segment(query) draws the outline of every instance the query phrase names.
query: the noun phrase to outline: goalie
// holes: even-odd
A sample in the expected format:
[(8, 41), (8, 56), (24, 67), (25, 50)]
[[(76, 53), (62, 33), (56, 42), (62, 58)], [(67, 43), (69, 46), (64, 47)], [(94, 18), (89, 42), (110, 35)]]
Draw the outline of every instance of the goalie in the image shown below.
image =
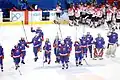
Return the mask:
[(97, 58), (100, 60), (104, 59), (102, 58), (103, 54), (104, 46), (105, 42), (103, 36), (102, 38), (100, 34), (99, 33), (97, 38), (95, 38), (94, 45), (95, 43), (94, 54), (94, 58), (92, 59), (97, 60)]
[(111, 57), (115, 57), (116, 47), (117, 49), (118, 43), (118, 34), (116, 33), (114, 28), (112, 28), (112, 32), (109, 32), (107, 35), (107, 36), (109, 40), (108, 41), (107, 51), (106, 55), (108, 58)]

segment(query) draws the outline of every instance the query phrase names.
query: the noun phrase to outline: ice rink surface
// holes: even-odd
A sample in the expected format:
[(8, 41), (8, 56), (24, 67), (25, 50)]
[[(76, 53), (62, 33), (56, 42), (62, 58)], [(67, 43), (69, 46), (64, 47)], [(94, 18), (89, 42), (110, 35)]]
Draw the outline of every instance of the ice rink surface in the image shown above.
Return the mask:
[[(52, 61), (50, 65), (46, 64), (45, 63), (43, 67), (43, 51), (42, 53), (38, 53), (39, 57), (38, 61), (36, 62), (34, 62), (34, 55), (32, 49), (32, 44), (30, 44), (30, 48), (27, 49), (27, 54), (25, 59), (26, 65), (20, 64), (21, 67), (19, 69), (21, 71), (22, 75), (20, 75), (18, 70), (16, 72), (14, 65), (13, 60), (10, 56), (11, 52), (11, 50), (21, 37), (25, 37), (25, 36), (22, 25), (20, 26), (13, 26), (15, 27), (10, 26), (6, 27), (2, 26), (0, 26), (0, 43), (3, 45), (5, 57), (4, 62), (4, 73), (0, 72), (0, 80), (120, 80), (120, 74), (119, 76), (120, 70), (120, 47), (117, 48), (116, 54), (116, 58), (106, 58), (104, 55), (104, 59), (100, 61), (101, 60), (97, 60), (95, 61), (89, 58), (89, 56), (88, 55), (88, 59), (85, 60), (87, 61), (89, 65), (85, 65), (87, 64), (83, 61), (83, 66), (76, 67), (75, 64), (74, 51), (72, 51), (70, 58), (69, 69), (67, 70), (62, 70), (60, 64), (56, 64), (54, 63), (55, 59), (55, 56), (52, 49)], [(107, 34), (108, 30), (106, 30), (103, 28), (96, 28), (98, 29), (88, 28), (86, 25), (84, 30), (83, 26), (84, 28), (83, 24), (78, 27), (77, 28), (77, 34), (76, 31), (76, 27), (70, 27), (67, 25), (60, 25), (60, 26), (62, 33), (62, 37), (64, 38), (67, 36), (71, 36), (73, 43), (76, 39), (76, 35), (78, 40), (83, 34), (83, 29), (84, 31), (85, 29), (85, 33), (90, 31), (94, 38), (96, 37), (99, 32), (103, 37), (104, 37), (106, 42), (106, 47), (107, 45), (108, 40), (107, 38)], [(57, 25), (53, 25), (53, 24), (51, 25), (43, 25), (33, 26), (34, 28), (39, 27), (43, 30), (45, 37), (50, 39), (51, 43), (53, 43), (53, 41), (58, 31), (60, 37), (59, 26)], [(30, 26), (25, 26), (26, 33), (27, 35), (28, 41), (31, 41), (33, 36), (35, 35), (35, 33), (31, 33), (30, 28), (31, 28), (31, 24)], [(119, 35), (119, 38), (120, 38), (120, 31), (117, 31)], [(119, 39), (119, 43), (120, 43), (120, 39)], [(44, 42), (43, 43), (44, 45)], [(106, 53), (106, 50), (105, 51)]]

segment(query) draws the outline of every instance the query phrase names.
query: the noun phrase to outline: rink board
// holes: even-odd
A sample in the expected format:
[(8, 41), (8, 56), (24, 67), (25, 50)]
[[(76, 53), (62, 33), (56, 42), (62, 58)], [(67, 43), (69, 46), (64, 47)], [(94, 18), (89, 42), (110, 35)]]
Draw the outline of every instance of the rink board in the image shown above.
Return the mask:
[[(22, 25), (22, 22), (0, 22), (0, 26), (10, 26), (17, 25), (15, 26), (19, 25)], [(54, 24), (54, 22), (52, 21), (41, 21), (39, 22), (29, 22), (28, 26), (29, 25), (36, 25), (49, 24)], [(59, 23), (64, 24), (68, 24), (68, 21), (62, 21)], [(25, 25), (25, 24), (24, 23), (24, 25)]]

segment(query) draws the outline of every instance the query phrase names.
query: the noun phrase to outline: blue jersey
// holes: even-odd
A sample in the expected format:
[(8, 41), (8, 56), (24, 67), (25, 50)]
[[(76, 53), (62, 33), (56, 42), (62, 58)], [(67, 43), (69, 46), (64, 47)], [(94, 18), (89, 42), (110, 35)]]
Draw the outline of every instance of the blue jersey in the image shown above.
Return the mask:
[(0, 60), (3, 56), (4, 58), (4, 54), (2, 46), (0, 46)]
[(24, 41), (26, 40), (19, 40), (19, 44), (21, 51), (25, 51), (25, 48), (28, 47), (26, 42)]
[(45, 42), (45, 44), (43, 48), (45, 51), (50, 51), (51, 49), (51, 43), (48, 41), (49, 42)]
[(71, 49), (73, 43), (71, 39), (69, 38), (65, 38), (64, 41), (64, 43), (69, 45)]
[(33, 30), (33, 28), (31, 28), (31, 32), (37, 32), (35, 33), (40, 35), (38, 36), (42, 38), (44, 37), (44, 34), (42, 30), (40, 29)]
[(41, 40), (40, 38), (35, 36), (32, 40), (31, 44), (32, 43), (33, 43), (33, 47), (40, 47), (42, 45)]
[(81, 47), (87, 47), (87, 42), (86, 37), (82, 37), (82, 39), (80, 39)]
[(96, 39), (95, 37), (95, 42), (94, 43), (96, 48), (101, 49), (99, 48), (104, 48), (104, 46), (105, 42), (103, 37), (97, 37)]
[(69, 51), (69, 45), (64, 44), (60, 44), (59, 47), (59, 53), (61, 56), (65, 56), (68, 55)]
[(93, 38), (92, 35), (86, 35), (86, 38), (88, 46), (91, 45), (92, 45)]
[(53, 45), (54, 48), (58, 48), (59, 44), (60, 44), (60, 40), (58, 39), (59, 40), (55, 39)]
[(70, 46), (66, 44), (60, 44), (59, 47), (59, 52), (64, 51), (64, 49), (66, 53), (70, 53)]
[(21, 52), (19, 47), (17, 45), (17, 47), (11, 50), (11, 55), (13, 58), (17, 58), (21, 57)]
[(74, 44), (75, 49), (75, 53), (80, 53), (81, 51), (81, 47), (80, 43), (76, 42)]
[(109, 38), (108, 42), (109, 40), (109, 44), (114, 44), (118, 42), (118, 34), (115, 32), (111, 32), (110, 35), (106, 36)]

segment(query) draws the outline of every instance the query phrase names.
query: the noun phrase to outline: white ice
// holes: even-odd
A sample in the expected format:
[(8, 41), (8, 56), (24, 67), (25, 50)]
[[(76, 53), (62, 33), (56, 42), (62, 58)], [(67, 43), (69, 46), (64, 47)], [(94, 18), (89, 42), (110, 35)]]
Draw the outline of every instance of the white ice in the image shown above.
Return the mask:
[[(53, 51), (52, 52), (52, 61), (50, 65), (46, 64), (45, 63), (43, 67), (43, 52), (38, 54), (39, 56), (39, 60), (36, 62), (34, 62), (34, 55), (32, 49), (32, 45), (31, 43), (30, 48), (27, 49), (27, 54), (25, 60), (26, 64), (24, 65), (20, 64), (20, 70), (22, 74), (21, 76), (19, 73), (19, 71), (16, 71), (14, 65), (13, 60), (10, 56), (11, 52), (10, 52), (13, 47), (18, 41), (21, 37), (25, 37), (25, 36), (22, 25), (20, 26), (0, 26), (0, 42), (2, 45), (4, 49), (5, 58), (4, 61), (4, 72), (0, 72), (0, 80), (120, 80), (119, 74), (120, 72), (120, 56), (119, 51), (120, 53), (120, 47), (117, 48), (116, 54), (116, 58), (114, 59), (111, 58), (109, 59), (104, 56), (104, 60), (98, 61), (100, 60), (94, 61), (92, 60), (88, 58), (89, 59), (86, 59), (89, 65), (89, 66), (85, 64), (84, 60), (83, 62), (83, 66), (76, 67), (75, 64), (74, 51), (72, 51), (70, 58), (69, 69), (67, 70), (62, 70), (60, 64), (54, 64), (55, 58)], [(107, 40), (108, 40), (106, 36), (108, 31), (103, 28), (93, 29), (89, 28), (86, 26), (81, 25), (78, 27), (77, 28), (77, 34), (76, 31), (76, 27), (70, 27), (67, 25), (60, 25), (60, 26), (62, 33), (62, 38), (64, 38), (67, 36), (71, 36), (74, 43), (75, 40), (77, 35), (77, 40), (82, 36), (84, 31), (87, 32), (91, 32), (94, 38), (96, 37), (99, 32), (105, 39), (106, 43), (107, 46)], [(37, 25), (32, 27), (35, 27), (33, 28), (40, 27), (41, 27), (44, 33), (45, 37), (50, 39), (51, 43), (53, 43), (53, 41), (58, 31), (60, 37), (59, 26), (57, 25)], [(24, 26), (25, 28), (28, 40), (29, 41), (31, 41), (33, 36), (35, 35), (35, 33), (31, 33), (30, 30), (31, 25), (27, 26)], [(120, 33), (118, 30), (119, 36), (120, 38)], [(85, 29), (83, 28), (84, 26), (85, 28)]]

